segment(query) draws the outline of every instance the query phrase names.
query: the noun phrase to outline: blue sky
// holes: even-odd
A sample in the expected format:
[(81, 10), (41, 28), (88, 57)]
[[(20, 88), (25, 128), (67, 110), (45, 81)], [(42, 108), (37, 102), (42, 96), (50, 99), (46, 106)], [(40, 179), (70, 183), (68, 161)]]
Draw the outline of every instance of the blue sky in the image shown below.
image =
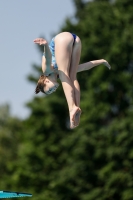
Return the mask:
[(29, 114), (29, 110), (25, 107), (25, 103), (31, 100), (34, 96), (34, 85), (29, 82), (26, 77), (32, 72), (32, 63), (41, 64), (41, 57), (36, 46), (33, 42), (33, 40), (43, 34), (49, 42), (50, 41), (52, 34), (59, 31), (62, 25), (64, 24), (66, 17), (72, 17), (74, 14), (74, 6), (72, 0), (37, 0), (39, 1), (31, 0), (25, 0), (21, 1), (13, 0), (1, 0), (0, 3), (0, 105), (8, 103), (11, 109), (11, 113), (13, 116), (17, 116), (21, 118), (26, 118)]

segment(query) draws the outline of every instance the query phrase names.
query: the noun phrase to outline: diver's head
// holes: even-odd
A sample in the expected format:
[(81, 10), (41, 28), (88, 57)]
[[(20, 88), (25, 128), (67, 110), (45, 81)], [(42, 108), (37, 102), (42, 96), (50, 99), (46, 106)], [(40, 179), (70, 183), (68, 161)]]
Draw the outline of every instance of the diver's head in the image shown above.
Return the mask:
[(36, 87), (35, 92), (37, 94), (41, 91), (43, 93), (47, 95), (52, 94), (54, 92), (55, 92), (59, 85), (57, 81), (57, 77), (56, 79), (55, 76), (51, 75), (47, 76), (43, 75), (41, 75), (39, 79)]

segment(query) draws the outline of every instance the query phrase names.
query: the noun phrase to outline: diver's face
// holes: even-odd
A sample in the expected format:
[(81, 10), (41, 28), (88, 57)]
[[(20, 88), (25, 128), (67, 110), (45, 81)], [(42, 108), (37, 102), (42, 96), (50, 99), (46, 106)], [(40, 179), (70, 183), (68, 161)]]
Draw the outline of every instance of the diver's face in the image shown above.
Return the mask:
[(44, 82), (45, 83), (44, 92), (49, 95), (50, 94), (54, 92), (55, 92), (59, 85), (57, 82), (52, 80), (48, 77), (47, 77)]

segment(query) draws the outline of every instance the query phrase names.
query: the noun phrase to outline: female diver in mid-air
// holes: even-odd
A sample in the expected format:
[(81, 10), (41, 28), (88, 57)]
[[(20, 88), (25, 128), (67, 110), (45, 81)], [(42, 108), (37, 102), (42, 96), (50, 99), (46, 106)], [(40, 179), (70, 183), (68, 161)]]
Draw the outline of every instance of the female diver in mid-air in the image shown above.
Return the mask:
[(36, 94), (40, 92), (40, 91), (47, 95), (51, 94), (56, 91), (59, 85), (57, 81), (58, 76), (60, 80), (62, 84), (62, 85), (68, 105), (69, 110), (70, 122), (70, 128), (74, 128), (78, 126), (79, 124), (81, 112), (80, 105), (80, 87), (76, 77), (77, 73), (83, 71), (88, 70), (92, 68), (101, 64), (103, 64), (109, 68), (110, 69), (111, 67), (107, 61), (103, 59), (91, 61), (83, 64), (79, 64), (81, 52), (81, 42), (80, 38), (76, 35), (72, 33), (68, 32), (62, 32), (55, 36), (51, 41), (49, 45), (48, 44), (46, 40), (42, 38), (36, 38), (33, 42), (40, 45), (44, 45), (44, 52), (42, 58), (42, 67), (43, 75), (41, 75), (38, 81), (35, 91)]

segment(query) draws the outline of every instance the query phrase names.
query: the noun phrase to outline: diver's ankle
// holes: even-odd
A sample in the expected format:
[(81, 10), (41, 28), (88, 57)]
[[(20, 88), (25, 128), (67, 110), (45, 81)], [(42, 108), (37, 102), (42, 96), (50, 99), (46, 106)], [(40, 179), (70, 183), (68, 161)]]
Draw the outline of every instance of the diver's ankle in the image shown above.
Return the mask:
[(75, 105), (69, 108), (69, 112), (73, 112), (72, 111), (77, 109), (79, 108)]

